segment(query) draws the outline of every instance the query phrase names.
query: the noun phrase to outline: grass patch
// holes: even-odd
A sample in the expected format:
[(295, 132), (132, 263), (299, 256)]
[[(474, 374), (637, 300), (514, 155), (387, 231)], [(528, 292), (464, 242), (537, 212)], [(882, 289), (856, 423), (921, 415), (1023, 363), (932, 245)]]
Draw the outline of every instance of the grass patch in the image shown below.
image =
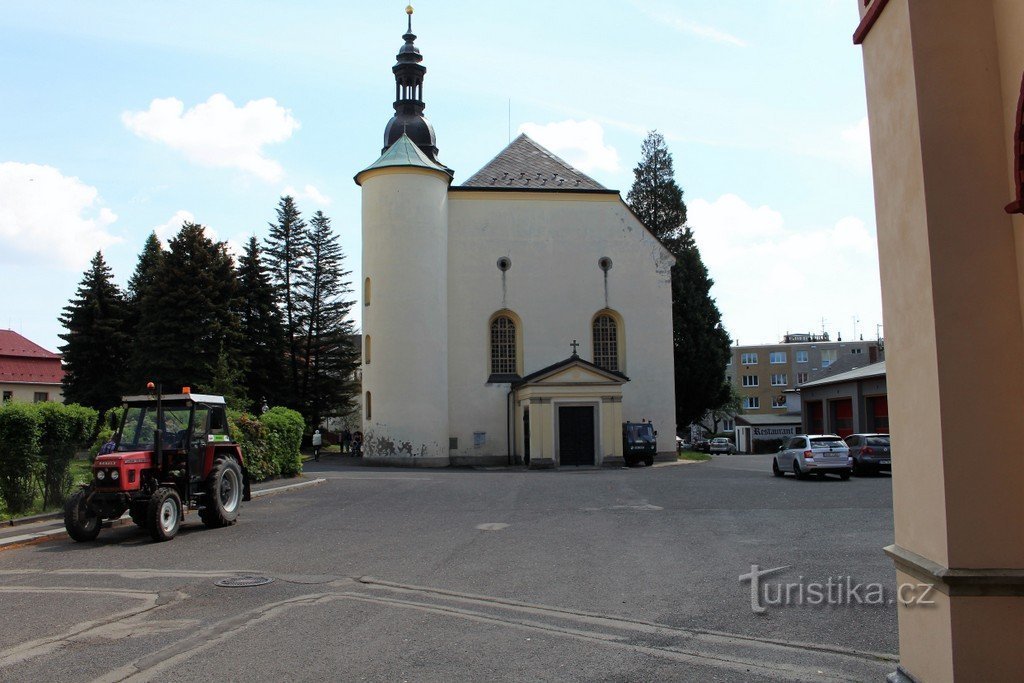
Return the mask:
[(678, 455), (678, 460), (695, 461), (707, 461), (711, 459), (711, 455), (700, 452), (689, 450), (683, 450)]

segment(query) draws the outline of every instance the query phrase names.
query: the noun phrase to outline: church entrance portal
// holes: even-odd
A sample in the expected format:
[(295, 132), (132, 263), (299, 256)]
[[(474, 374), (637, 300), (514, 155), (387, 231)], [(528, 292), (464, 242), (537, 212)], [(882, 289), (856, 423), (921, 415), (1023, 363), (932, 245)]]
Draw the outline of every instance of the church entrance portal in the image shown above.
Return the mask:
[(560, 406), (558, 410), (559, 458), (559, 466), (595, 465), (594, 423), (594, 408), (590, 406)]

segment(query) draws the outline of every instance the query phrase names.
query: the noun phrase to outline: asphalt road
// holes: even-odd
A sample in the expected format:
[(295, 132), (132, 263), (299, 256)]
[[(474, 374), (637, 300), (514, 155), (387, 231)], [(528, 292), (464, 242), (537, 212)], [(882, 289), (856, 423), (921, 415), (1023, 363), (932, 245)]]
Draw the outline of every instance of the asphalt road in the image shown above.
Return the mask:
[[(348, 467), (329, 457), (307, 465), (307, 473), (327, 478), (324, 484), (247, 503), (237, 526), (208, 531), (192, 516), (176, 540), (157, 545), (132, 526), (105, 530), (96, 542), (80, 544), (62, 540), (0, 552), (0, 679), (7, 681), (119, 680), (543, 680), (636, 681), (879, 680), (896, 665), (895, 571), (880, 549), (892, 542), (891, 485), (888, 477), (796, 481), (769, 475), (770, 456), (718, 456), (712, 462), (636, 469), (563, 471), (395, 470)], [(769, 598), (780, 596), (780, 584), (843, 583), (878, 584), (885, 594), (882, 604), (815, 603), (808, 592), (791, 594), (790, 605), (764, 605), (764, 614), (752, 612), (750, 583), (738, 579), (752, 567), (788, 567), (765, 578)], [(247, 574), (274, 579), (262, 586), (225, 588), (214, 582)]]

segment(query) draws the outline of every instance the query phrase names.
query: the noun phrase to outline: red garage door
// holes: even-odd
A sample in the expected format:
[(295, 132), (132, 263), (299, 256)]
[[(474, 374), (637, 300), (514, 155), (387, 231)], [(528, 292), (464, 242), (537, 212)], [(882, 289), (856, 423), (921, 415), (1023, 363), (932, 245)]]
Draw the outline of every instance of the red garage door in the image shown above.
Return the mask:
[(889, 433), (889, 422), (887, 396), (868, 397), (868, 413), (871, 418), (871, 428), (874, 432), (881, 433)]
[(833, 431), (841, 437), (845, 437), (854, 433), (853, 424), (852, 399), (843, 399), (830, 402), (832, 410), (832, 423)]

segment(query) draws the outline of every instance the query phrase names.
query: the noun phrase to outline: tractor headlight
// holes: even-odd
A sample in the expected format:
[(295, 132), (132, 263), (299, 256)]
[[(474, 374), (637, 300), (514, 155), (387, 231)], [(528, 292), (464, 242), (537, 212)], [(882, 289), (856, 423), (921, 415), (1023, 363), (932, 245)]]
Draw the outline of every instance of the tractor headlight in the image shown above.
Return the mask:
[(102, 481), (106, 478), (106, 474), (105, 470), (100, 469), (96, 471), (96, 475), (97, 480)]
[(116, 481), (119, 479), (119, 474), (118, 470), (112, 470), (110, 475), (111, 479), (111, 480)]

